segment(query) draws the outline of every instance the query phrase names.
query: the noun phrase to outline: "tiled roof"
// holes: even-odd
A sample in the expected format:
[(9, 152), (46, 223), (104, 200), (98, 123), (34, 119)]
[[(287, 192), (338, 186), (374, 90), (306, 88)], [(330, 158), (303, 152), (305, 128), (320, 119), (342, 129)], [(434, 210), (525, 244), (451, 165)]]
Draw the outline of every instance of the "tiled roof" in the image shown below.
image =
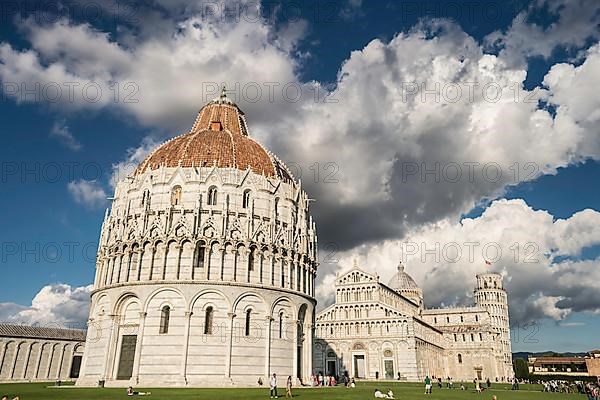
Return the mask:
[(535, 362), (534, 360), (534, 365), (561, 364), (584, 363), (585, 359), (582, 357), (536, 357)]
[(22, 325), (4, 324), (0, 324), (0, 337), (9, 337), (32, 338), (79, 341), (85, 341), (86, 337), (86, 330), (46, 327), (42, 327)]
[(242, 170), (250, 169), (255, 173), (271, 177), (275, 177), (288, 181), (293, 181), (291, 174), (281, 162), (257, 142), (248, 137), (248, 130), (244, 113), (230, 100), (224, 95), (210, 102), (201, 109), (190, 132), (176, 137), (166, 142), (149, 155), (136, 169), (135, 174), (140, 174), (148, 170), (153, 170), (163, 167), (205, 167), (234, 168)]

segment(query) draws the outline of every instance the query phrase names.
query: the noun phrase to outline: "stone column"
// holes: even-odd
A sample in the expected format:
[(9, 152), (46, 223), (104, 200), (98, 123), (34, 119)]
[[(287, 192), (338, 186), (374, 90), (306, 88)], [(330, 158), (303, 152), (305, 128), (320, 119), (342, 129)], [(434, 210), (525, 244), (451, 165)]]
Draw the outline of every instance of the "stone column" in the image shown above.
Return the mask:
[(56, 378), (57, 380), (60, 379), (61, 376), (62, 366), (63, 363), (65, 350), (67, 345), (65, 343), (62, 347), (59, 357), (58, 366), (56, 374)]
[(44, 349), (45, 343), (40, 343), (40, 346), (37, 358), (36, 359), (35, 367), (33, 377), (33, 379), (37, 379), (38, 378), (39, 370)]
[(54, 352), (56, 345), (57, 344), (51, 344), (50, 349), (50, 353), (48, 358), (46, 374), (46, 379), (49, 379), (50, 377), (51, 367), (54, 356)]
[(12, 379), (14, 377), (14, 373), (16, 368), (16, 364), (18, 360), (18, 355), (20, 351), (21, 345), (25, 342), (20, 343), (16, 344), (15, 351), (12, 362), (10, 371), (9, 376)]
[(291, 258), (287, 258), (288, 276), (288, 284), (285, 286), (288, 288), (293, 289), (292, 269), (292, 263)]
[(152, 246), (151, 251), (150, 263), (149, 264), (148, 280), (152, 280), (154, 267), (154, 262), (156, 250), (156, 247)]
[(230, 322), (229, 331), (228, 346), (226, 356), (226, 361), (225, 376), (230, 378), (231, 374), (231, 367), (232, 349), (233, 343), (234, 325), (234, 321), (236, 314), (232, 313), (228, 313), (229, 320)]
[(28, 346), (23, 367), (22, 375), (22, 379), (26, 379), (27, 372), (27, 368), (29, 361), (29, 360), (31, 353), (32, 348), (34, 344), (35, 343), (29, 343), (29, 346)]
[(133, 255), (133, 253), (130, 249), (124, 256), (126, 260), (126, 265), (123, 282), (129, 282), (131, 273), (131, 263)]
[(273, 318), (269, 315), (266, 316), (267, 324), (267, 337), (265, 349), (265, 365), (264, 376), (269, 377), (270, 375), (270, 358), (271, 352), (272, 330), (272, 326)]
[(293, 328), (292, 332), (293, 338), (293, 367), (292, 376), (296, 378), (297, 378), (298, 362), (299, 362), (298, 357), (298, 327), (300, 323), (300, 321), (299, 320), (295, 320), (293, 324)]
[(139, 372), (143, 337), (144, 333), (145, 321), (147, 314), (146, 312), (140, 312), (140, 323), (138, 331), (138, 335), (136, 343), (136, 347), (134, 357), (134, 361), (132, 378), (137, 385), (139, 382)]
[(115, 340), (113, 339), (116, 335), (117, 325), (116, 321), (117, 315), (112, 314), (110, 315), (111, 323), (111, 328), (109, 332), (109, 335), (107, 343), (107, 352), (104, 358), (103, 373), (103, 379), (106, 381), (111, 378), (110, 372), (112, 363), (114, 359), (114, 353), (115, 353), (113, 349)]
[(144, 248), (141, 246), (137, 248), (136, 252), (138, 256), (137, 263), (135, 267), (136, 275), (135, 280), (138, 281), (143, 278), (142, 277), (142, 259), (144, 256)]
[(304, 374), (303, 379), (309, 379), (312, 374), (313, 366), (312, 368), (313, 350), (313, 344), (315, 335), (314, 332), (315, 327), (311, 324), (306, 324), (305, 329), (307, 333), (306, 337), (307, 339), (303, 342), (306, 344), (306, 348), (304, 352), (306, 355), (304, 367)]
[(101, 259), (98, 259), (96, 263), (96, 268), (94, 282), (95, 287), (99, 287), (100, 285), (100, 281), (102, 269), (101, 268), (102, 263)]
[(6, 352), (8, 346), (8, 342), (4, 342), (2, 348), (0, 352), (0, 369), (1, 369), (4, 362), (4, 360)]
[(189, 336), (191, 321), (191, 317), (194, 313), (187, 311), (189, 312), (185, 312), (184, 331), (184, 336), (182, 354), (182, 368), (181, 373), (184, 384), (187, 385), (187, 365), (189, 345)]
[(144, 253), (142, 248), (140, 247), (139, 246), (137, 251), (136, 249), (136, 251), (138, 255), (136, 269), (136, 275), (137, 275), (136, 279), (138, 282), (141, 278), (142, 263), (143, 253)]

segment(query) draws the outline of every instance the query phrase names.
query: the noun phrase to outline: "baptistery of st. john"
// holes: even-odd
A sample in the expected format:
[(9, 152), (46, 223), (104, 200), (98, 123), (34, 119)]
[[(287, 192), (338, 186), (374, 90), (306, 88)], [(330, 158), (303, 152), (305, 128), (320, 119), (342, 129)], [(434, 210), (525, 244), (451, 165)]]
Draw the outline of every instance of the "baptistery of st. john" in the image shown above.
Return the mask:
[(107, 213), (102, 226), (91, 305), (85, 355), (77, 384), (83, 386), (129, 386), (198, 386), (251, 385), (273, 373), (306, 381), (312, 373), (312, 354), (317, 243), (315, 225), (309, 213), (309, 200), (286, 166), (275, 156), (250, 137), (245, 114), (224, 93), (201, 109), (190, 131), (166, 142), (149, 155), (132, 174), (117, 184), (111, 209)]

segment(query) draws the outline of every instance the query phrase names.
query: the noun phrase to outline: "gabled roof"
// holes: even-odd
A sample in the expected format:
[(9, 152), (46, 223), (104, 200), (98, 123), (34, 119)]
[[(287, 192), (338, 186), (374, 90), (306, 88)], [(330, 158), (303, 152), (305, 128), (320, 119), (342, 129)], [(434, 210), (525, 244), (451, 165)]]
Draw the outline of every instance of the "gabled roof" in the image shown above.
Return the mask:
[(348, 271), (344, 273), (336, 278), (336, 284), (355, 283), (363, 283), (368, 282), (379, 283), (379, 277), (363, 270), (359, 267), (357, 262), (358, 261), (354, 260), (353, 267)]

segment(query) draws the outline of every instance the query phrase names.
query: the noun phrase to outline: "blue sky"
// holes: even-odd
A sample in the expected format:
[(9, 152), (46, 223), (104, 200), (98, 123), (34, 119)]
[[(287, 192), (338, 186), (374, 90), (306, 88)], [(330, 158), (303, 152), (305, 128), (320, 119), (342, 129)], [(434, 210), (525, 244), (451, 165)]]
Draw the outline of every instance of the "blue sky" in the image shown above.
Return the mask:
[[(340, 0), (263, 3), (257, 20), (225, 20), (205, 14), (204, 3), (106, 3), (91, 13), (93, 3), (77, 2), (51, 10), (11, 9), (0, 26), (0, 117), (2, 121), (0, 231), (2, 276), (0, 315), (5, 320), (43, 323), (47, 320), (25, 318), (23, 310), (40, 309), (40, 302), (72, 302), (85, 308), (75, 289), (92, 283), (96, 245), (114, 174), (136, 164), (150, 147), (188, 128), (207, 93), (202, 93), (203, 82), (265, 82), (271, 75), (274, 81), (306, 87), (318, 83), (328, 95), (338, 94), (342, 111), (302, 101), (297, 103), (238, 100), (249, 118), (253, 134), (288, 161), (298, 162), (306, 168), (314, 162), (332, 161), (340, 165), (340, 178), (350, 189), (308, 181), (307, 188), (319, 200), (314, 207), (323, 243), (335, 242), (336, 262), (322, 267), (322, 286), (354, 256), (384, 277), (392, 273), (398, 257), (386, 248), (409, 237), (434, 235), (431, 226), (443, 222), (454, 224), (452, 234), (461, 234), (461, 216), (473, 219), (483, 230), (487, 226), (486, 211), (503, 210), (496, 199), (509, 199), (528, 216), (543, 209), (550, 220), (545, 236), (554, 238), (552, 221), (568, 220), (577, 232), (580, 222), (570, 218), (579, 211), (599, 209), (600, 155), (594, 113), (571, 117), (572, 125), (552, 124), (553, 134), (532, 137), (517, 144), (518, 122), (507, 124), (506, 143), (499, 138), (491, 142), (511, 155), (526, 147), (529, 151), (506, 163), (535, 161), (539, 173), (532, 179), (498, 183), (479, 182), (448, 186), (419, 182), (394, 186), (394, 164), (424, 159), (437, 163), (453, 160), (439, 143), (448, 140), (448, 152), (475, 145), (459, 126), (458, 114), (478, 115), (468, 104), (449, 112), (447, 133), (443, 133), (443, 121), (435, 120), (417, 133), (410, 132), (406, 121), (417, 121), (419, 113), (439, 112), (414, 107), (409, 110), (385, 109), (393, 91), (419, 73), (410, 69), (438, 51), (448, 65), (464, 47), (467, 59), (493, 57), (507, 77), (526, 73), (518, 83), (524, 94), (543, 89), (552, 93), (554, 104), (548, 106), (546, 97), (535, 105), (550, 118), (576, 111), (578, 103), (566, 104), (575, 95), (559, 85), (567, 72), (554, 68), (558, 83), (544, 77), (559, 63), (584, 71), (598, 41), (598, 6), (589, 1), (421, 2)], [(515, 285), (515, 323), (524, 323), (528, 318), (539, 325), (538, 342), (515, 340), (514, 350), (584, 351), (597, 347), (599, 301), (575, 299), (576, 285), (564, 291), (549, 281), (530, 294)], [(590, 237), (572, 239), (581, 244), (548, 257), (540, 266), (550, 281), (560, 261), (569, 261), (587, 290), (597, 289), (599, 238), (590, 226)], [(35, 89), (35, 84), (53, 82), (63, 88), (68, 79), (116, 83), (120, 90), (117, 102), (105, 85), (100, 102), (82, 100), (78, 87), (75, 100), (48, 101), (52, 95)], [(349, 125), (357, 127), (336, 136), (293, 128), (312, 120), (328, 123), (346, 113), (365, 117)], [(428, 275), (428, 264), (408, 267), (436, 304), (465, 301), (464, 296), (435, 294), (436, 275)], [(79, 317), (61, 316), (51, 305), (41, 310), (64, 324), (81, 324)], [(353, 223), (366, 229), (338, 228), (335, 222), (360, 213), (367, 215)], [(372, 119), (369, 105), (385, 97), (383, 121)], [(354, 166), (336, 152), (341, 139), (349, 156), (363, 162)], [(514, 283), (525, 266), (517, 264), (504, 268)], [(388, 178), (388, 196), (378, 197), (376, 182)], [(319, 144), (315, 154), (297, 146), (301, 141)], [(348, 95), (375, 99), (349, 112), (359, 101)], [(378, 67), (387, 68), (379, 78), (374, 66), (379, 56), (385, 59)], [(131, 104), (125, 100), (131, 81), (136, 85)], [(489, 145), (471, 154), (493, 153)], [(390, 131), (399, 142), (378, 135)], [(595, 211), (584, 219), (595, 225)], [(362, 191), (370, 195), (358, 200), (354, 194)], [(32, 94), (22, 93), (23, 86), (34, 89)], [(426, 56), (416, 50), (431, 46)], [(320, 295), (326, 304), (329, 294), (322, 290)], [(574, 138), (571, 146), (559, 138)], [(393, 120), (394, 111), (406, 119)], [(473, 154), (455, 160), (473, 160)], [(380, 158), (390, 163), (375, 166)], [(173, 100), (180, 92), (182, 104)]]

